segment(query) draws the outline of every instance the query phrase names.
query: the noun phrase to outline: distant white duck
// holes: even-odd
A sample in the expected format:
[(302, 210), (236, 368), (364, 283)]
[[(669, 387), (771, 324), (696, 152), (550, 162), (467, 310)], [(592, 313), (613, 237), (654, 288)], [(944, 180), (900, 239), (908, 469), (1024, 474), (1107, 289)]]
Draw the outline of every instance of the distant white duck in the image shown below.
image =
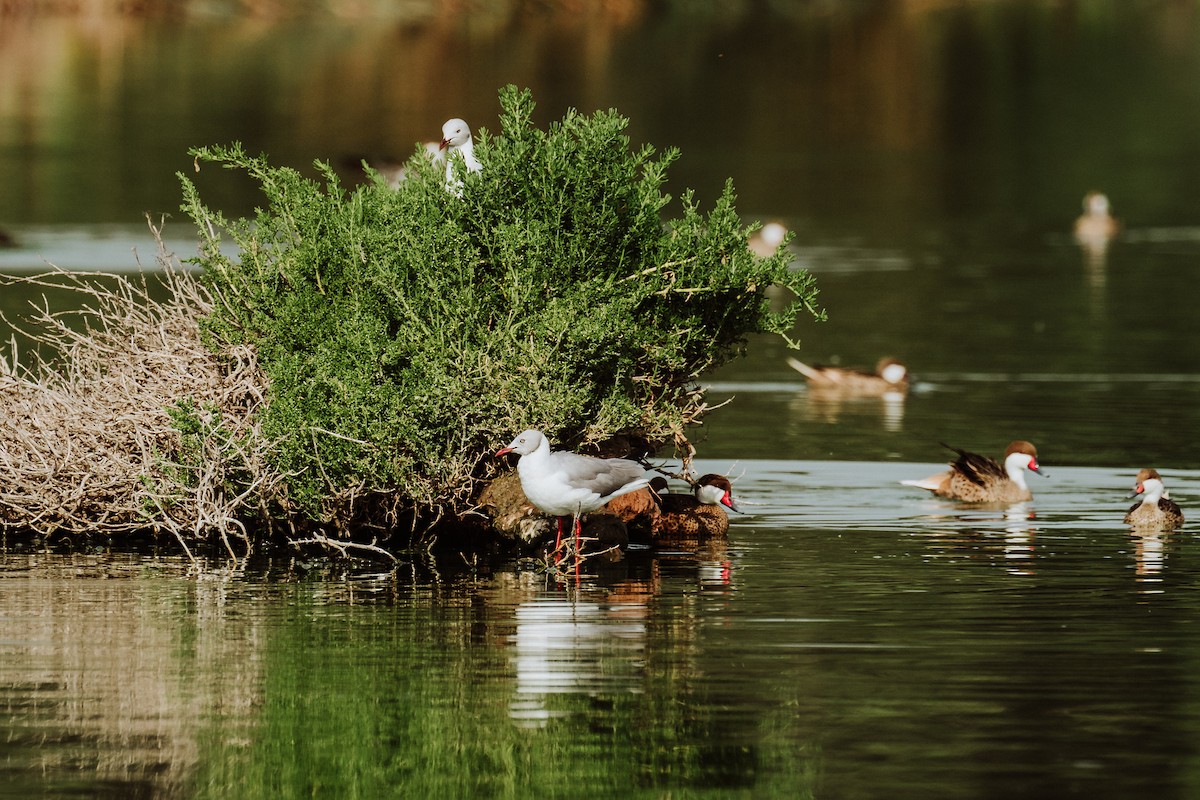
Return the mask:
[(561, 547), (564, 517), (572, 517), (575, 537), (576, 574), (579, 568), (580, 516), (600, 508), (612, 499), (648, 486), (650, 481), (644, 468), (636, 462), (621, 458), (599, 458), (566, 451), (551, 451), (548, 439), (539, 431), (530, 429), (520, 433), (510, 444), (495, 452), (497, 457), (516, 452), (520, 457), (517, 467), (522, 489), (531, 503), (543, 512), (559, 519), (555, 551)]
[(1135, 487), (1129, 497), (1141, 496), (1140, 501), (1130, 508), (1124, 519), (1125, 523), (1136, 528), (1155, 530), (1168, 530), (1183, 526), (1184, 518), (1180, 507), (1166, 496), (1166, 490), (1160, 474), (1155, 469), (1143, 469), (1137, 474)]
[(447, 121), (442, 127), (442, 137), (438, 150), (446, 150), (446, 185), (448, 189), (456, 194), (461, 194), (462, 182), (454, 177), (453, 155), (457, 154), (461, 155), (467, 171), (478, 172), (482, 171), (482, 165), (477, 159), (474, 154), (472, 133), (467, 123), (463, 119), (455, 118)]
[(1119, 232), (1120, 226), (1119, 222), (1111, 216), (1109, 200), (1105, 194), (1093, 191), (1086, 194), (1083, 200), (1084, 214), (1077, 218), (1074, 228), (1075, 237), (1083, 245), (1093, 247), (1102, 247)]
[(761, 258), (766, 258), (774, 255), (778, 248), (787, 236), (788, 230), (784, 225), (778, 222), (773, 221), (765, 224), (757, 231), (749, 237), (748, 244), (749, 249), (757, 256)]
[(1033, 499), (1025, 479), (1025, 471), (1029, 470), (1045, 475), (1039, 467), (1036, 448), (1028, 441), (1018, 440), (1011, 442), (1005, 452), (1002, 464), (991, 458), (944, 445), (958, 454), (958, 458), (950, 464), (950, 470), (921, 480), (905, 480), (900, 483), (929, 490), (939, 496), (971, 503), (1016, 503)]

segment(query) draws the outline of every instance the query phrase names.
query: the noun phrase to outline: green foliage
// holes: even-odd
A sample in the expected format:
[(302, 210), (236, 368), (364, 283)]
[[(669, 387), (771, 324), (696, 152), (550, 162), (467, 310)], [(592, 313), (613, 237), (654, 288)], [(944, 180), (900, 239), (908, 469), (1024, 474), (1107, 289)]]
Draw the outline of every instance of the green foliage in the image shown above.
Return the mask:
[[(193, 184), (182, 175), (186, 210), (198, 224), (203, 242), (199, 262), (219, 303), (205, 330), (220, 341), (253, 343), (271, 384), (263, 433), (279, 440), (279, 469), (291, 475), (293, 497), (311, 512), (328, 511), (328, 499), (350, 491), (396, 493), (417, 506), (464, 507), (481, 460), (520, 429), (536, 426), (566, 444), (634, 429), (659, 437), (680, 429), (697, 415), (696, 377), (737, 355), (749, 333), (789, 331), (801, 308), (813, 309), (815, 290), (808, 274), (790, 271), (785, 251), (763, 260), (749, 253), (730, 184), (706, 215), (690, 191), (683, 194), (681, 217), (663, 224), (665, 174), (677, 151), (630, 150), (625, 119), (612, 110), (588, 116), (572, 111), (544, 132), (532, 126), (532, 95), (509, 86), (501, 92), (501, 135), (476, 134), (476, 153), (485, 168), (469, 174), (458, 164), (462, 193), (446, 190), (444, 168), (418, 153), (409, 160), (409, 178), (393, 190), (381, 178), (351, 190), (342, 187), (329, 165), (316, 163), (321, 181), (247, 155), (239, 145), (195, 149), (195, 159), (245, 171), (261, 184), (267, 203), (252, 219), (228, 220), (204, 207)], [(789, 288), (799, 299), (773, 312), (765, 292), (773, 283)], [(235, 257), (220, 249), (225, 237), (239, 248)]]

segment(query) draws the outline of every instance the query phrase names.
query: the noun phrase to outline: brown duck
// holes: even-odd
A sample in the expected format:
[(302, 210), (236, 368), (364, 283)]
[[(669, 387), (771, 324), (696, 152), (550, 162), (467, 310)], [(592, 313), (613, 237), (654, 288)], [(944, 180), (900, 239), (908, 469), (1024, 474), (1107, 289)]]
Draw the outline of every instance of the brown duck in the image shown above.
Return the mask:
[(1166, 490), (1160, 474), (1155, 469), (1143, 469), (1137, 474), (1135, 487), (1129, 497), (1140, 497), (1140, 501), (1130, 508), (1124, 519), (1125, 523), (1139, 529), (1154, 530), (1171, 530), (1182, 526), (1184, 519), (1181, 509), (1177, 504), (1166, 496)]
[(879, 361), (873, 373), (859, 370), (822, 365), (812, 366), (789, 357), (786, 363), (804, 376), (810, 389), (847, 395), (880, 395), (906, 392), (909, 384), (908, 372), (904, 365), (892, 358), (884, 358)]
[(714, 474), (705, 474), (694, 485), (692, 494), (665, 493), (666, 481), (659, 479), (661, 483), (651, 485), (658, 491), (661, 509), (653, 534), (654, 540), (704, 539), (726, 536), (730, 522), (722, 506), (733, 511), (739, 511), (731, 493), (731, 483), (725, 476)]
[(902, 481), (902, 483), (926, 489), (939, 496), (970, 503), (1015, 503), (1030, 500), (1032, 496), (1025, 479), (1026, 469), (1045, 476), (1038, 465), (1036, 448), (1028, 441), (1018, 440), (1012, 442), (1005, 451), (1002, 462), (942, 444), (958, 454), (958, 458), (950, 464), (950, 470), (919, 480)]

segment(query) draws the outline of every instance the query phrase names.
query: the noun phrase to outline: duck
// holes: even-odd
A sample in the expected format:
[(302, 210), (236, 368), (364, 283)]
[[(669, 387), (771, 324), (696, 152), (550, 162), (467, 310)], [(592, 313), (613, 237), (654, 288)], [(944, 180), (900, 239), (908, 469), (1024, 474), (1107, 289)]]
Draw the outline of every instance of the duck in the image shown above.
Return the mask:
[(473, 138), (469, 125), (462, 119), (454, 118), (445, 122), (442, 127), (442, 137), (439, 144), (439, 151), (446, 151), (446, 187), (456, 195), (462, 192), (462, 181), (455, 177), (453, 155), (457, 154), (461, 156), (467, 171), (480, 172), (483, 166), (474, 155)]
[(786, 363), (805, 377), (807, 385), (812, 389), (838, 394), (867, 396), (906, 393), (909, 385), (908, 369), (894, 358), (884, 357), (878, 361), (874, 372), (822, 365), (811, 366), (789, 356)]
[(603, 514), (615, 516), (633, 532), (649, 536), (657, 526), (661, 513), (659, 494), (666, 486), (666, 480), (660, 476), (653, 478), (648, 486), (612, 499), (599, 512)]
[(975, 504), (986, 504), (990, 503), (1009, 504), (1032, 500), (1032, 494), (1025, 480), (1025, 472), (1029, 470), (1045, 476), (1038, 463), (1036, 447), (1028, 441), (1016, 440), (1009, 444), (1001, 462), (943, 444), (947, 448), (957, 453), (958, 457), (950, 465), (950, 470), (919, 480), (907, 480), (900, 483), (929, 490), (938, 496)]
[(650, 482), (645, 469), (635, 461), (622, 458), (601, 458), (564, 451), (552, 451), (548, 440), (543, 433), (535, 429), (527, 429), (494, 454), (498, 457), (514, 452), (519, 456), (517, 470), (522, 490), (530, 502), (543, 513), (557, 518), (556, 554), (561, 549), (565, 517), (571, 517), (575, 536), (576, 572), (578, 576), (580, 558), (581, 516), (600, 508), (613, 499), (648, 486)]
[(660, 513), (652, 535), (653, 540), (704, 539), (726, 536), (729, 526), (729, 518), (723, 508), (740, 512), (733, 497), (731, 483), (727, 476), (712, 473), (703, 475), (694, 483), (692, 494), (666, 493), (667, 481), (661, 477), (653, 479), (651, 486), (657, 493), (660, 505)]
[(781, 223), (773, 221), (765, 224), (750, 236), (747, 243), (748, 247), (753, 254), (760, 258), (768, 258), (774, 255), (785, 240), (788, 233), (788, 228)]
[(1140, 529), (1153, 530), (1169, 530), (1181, 527), (1185, 521), (1180, 507), (1168, 497), (1162, 478), (1156, 470), (1147, 468), (1138, 472), (1133, 490), (1127, 497), (1141, 497), (1139, 501), (1131, 507), (1124, 518), (1124, 523)]
[(1074, 231), (1075, 237), (1080, 243), (1091, 246), (1102, 246), (1119, 232), (1120, 223), (1110, 215), (1110, 204), (1106, 195), (1100, 192), (1093, 191), (1087, 193), (1083, 199), (1084, 213), (1075, 220)]

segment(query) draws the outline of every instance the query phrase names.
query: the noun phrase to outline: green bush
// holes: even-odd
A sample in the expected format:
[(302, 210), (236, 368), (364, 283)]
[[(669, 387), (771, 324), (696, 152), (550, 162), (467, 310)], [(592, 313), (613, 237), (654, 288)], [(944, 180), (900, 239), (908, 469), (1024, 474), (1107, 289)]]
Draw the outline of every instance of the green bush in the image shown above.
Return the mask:
[[(337, 506), (364, 496), (387, 497), (414, 509), (459, 512), (468, 507), (493, 451), (522, 429), (536, 427), (566, 446), (631, 430), (664, 439), (703, 413), (695, 379), (738, 354), (749, 333), (789, 331), (802, 307), (814, 313), (815, 288), (807, 273), (791, 271), (785, 251), (764, 260), (751, 255), (730, 184), (705, 216), (690, 190), (682, 195), (680, 216), (663, 224), (665, 172), (679, 153), (630, 148), (625, 119), (612, 110), (588, 116), (572, 111), (545, 131), (533, 127), (531, 94), (509, 87), (501, 91), (501, 134), (475, 133), (483, 172), (464, 174), (461, 196), (446, 190), (444, 169), (418, 153), (409, 160), (409, 178), (393, 190), (379, 177), (350, 191), (327, 164), (317, 162), (320, 181), (247, 155), (239, 145), (195, 149), (195, 159), (245, 171), (260, 183), (267, 203), (252, 219), (228, 220), (204, 207), (194, 185), (182, 174), (186, 210), (199, 227), (203, 244), (198, 262), (218, 303), (204, 330), (218, 341), (253, 343), (271, 384), (263, 432), (277, 441), (278, 468), (290, 476), (290, 497), (317, 520), (340, 513)], [(776, 283), (797, 295), (785, 309), (773, 312), (765, 291)], [(236, 257), (221, 252), (224, 237), (239, 248)]]

